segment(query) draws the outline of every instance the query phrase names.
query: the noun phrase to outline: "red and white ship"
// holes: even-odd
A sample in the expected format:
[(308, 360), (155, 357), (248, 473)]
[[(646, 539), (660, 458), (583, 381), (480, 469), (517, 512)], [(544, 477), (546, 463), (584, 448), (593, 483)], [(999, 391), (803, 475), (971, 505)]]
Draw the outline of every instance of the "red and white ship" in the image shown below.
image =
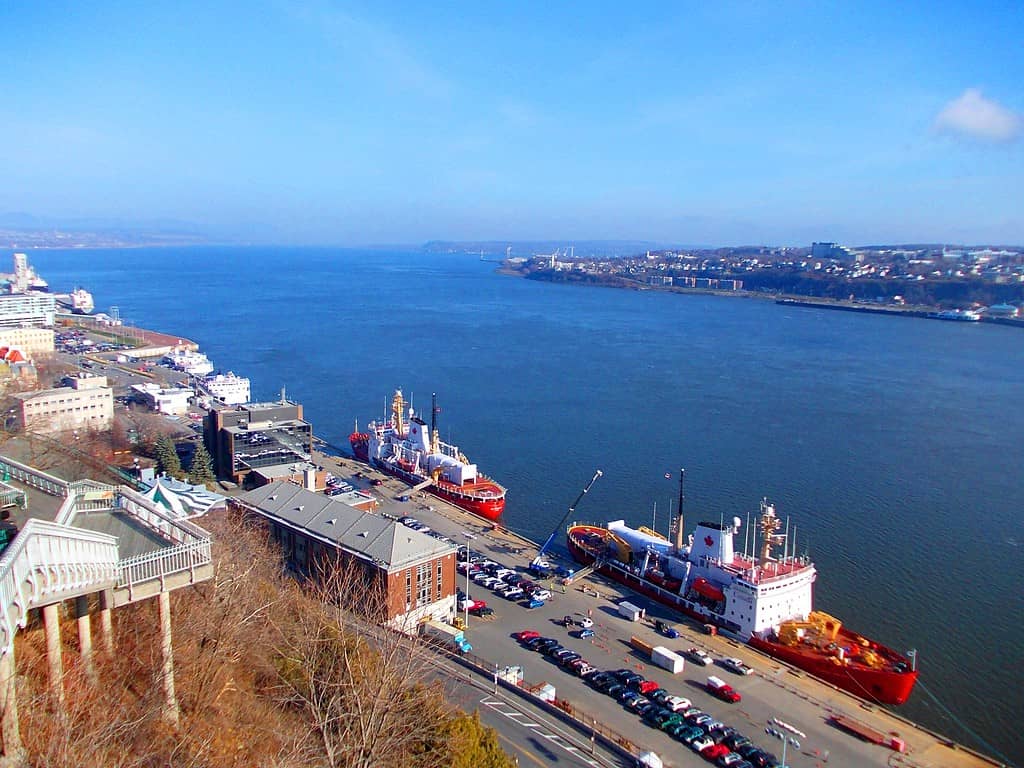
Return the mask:
[(436, 423), (437, 407), (434, 397), (430, 429), (410, 406), (406, 417), (406, 405), (401, 390), (396, 390), (392, 401), (390, 419), (369, 423), (367, 432), (354, 431), (349, 438), (354, 455), (418, 488), (422, 488), (468, 511), (492, 521), (498, 519), (504, 509), (506, 489), (481, 473), (456, 446), (440, 441)]
[[(870, 701), (901, 705), (909, 696), (919, 675), (913, 662), (906, 656), (844, 627), (838, 619), (812, 609), (812, 589), (817, 573), (812, 561), (783, 549), (782, 558), (772, 556), (772, 546), (787, 544), (787, 536), (778, 534), (781, 525), (773, 506), (762, 500), (760, 518), (750, 541), (750, 554), (735, 551), (733, 541), (742, 523), (737, 517), (730, 523), (700, 522), (686, 545), (683, 541), (682, 478), (680, 474), (679, 512), (675, 522), (675, 542), (645, 527), (633, 529), (620, 520), (601, 526), (574, 523), (568, 527), (568, 547), (575, 558), (626, 586), (678, 610), (703, 623), (710, 624), (764, 652)], [(760, 556), (756, 556), (758, 533), (760, 537)]]

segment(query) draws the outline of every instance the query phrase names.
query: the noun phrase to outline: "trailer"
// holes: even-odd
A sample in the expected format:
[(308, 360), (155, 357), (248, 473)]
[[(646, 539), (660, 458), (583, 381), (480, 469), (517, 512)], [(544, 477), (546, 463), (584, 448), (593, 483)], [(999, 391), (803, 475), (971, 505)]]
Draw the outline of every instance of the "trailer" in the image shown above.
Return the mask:
[(901, 753), (906, 750), (906, 742), (899, 737), (887, 735), (868, 725), (845, 714), (833, 714), (830, 719), (839, 728), (860, 738), (865, 741), (890, 748)]
[(654, 647), (637, 636), (631, 636), (629, 642), (632, 648), (650, 657)]
[(472, 647), (465, 638), (464, 631), (454, 626), (437, 621), (426, 621), (420, 625), (421, 636), (438, 644), (452, 647), (462, 653), (471, 651)]
[(662, 646), (657, 646), (652, 649), (651, 656), (651, 662), (673, 674), (678, 674), (683, 671), (685, 664), (684, 658), (680, 655)]
[(618, 611), (620, 615), (630, 621), (635, 622), (641, 620), (645, 615), (645, 609), (634, 604), (628, 601), (622, 600), (618, 605)]

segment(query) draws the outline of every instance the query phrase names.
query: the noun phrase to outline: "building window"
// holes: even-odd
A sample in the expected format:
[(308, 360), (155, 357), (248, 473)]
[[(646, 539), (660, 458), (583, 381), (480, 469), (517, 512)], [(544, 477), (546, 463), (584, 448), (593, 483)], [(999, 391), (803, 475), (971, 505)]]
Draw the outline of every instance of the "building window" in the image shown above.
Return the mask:
[(430, 602), (432, 582), (432, 576), (429, 562), (417, 566), (417, 606), (426, 604)]
[(440, 600), (442, 596), (442, 585), (443, 579), (442, 560), (436, 560), (436, 595), (435, 600)]
[(406, 571), (406, 602), (407, 606), (410, 606), (412, 601), (412, 573), (411, 569)]

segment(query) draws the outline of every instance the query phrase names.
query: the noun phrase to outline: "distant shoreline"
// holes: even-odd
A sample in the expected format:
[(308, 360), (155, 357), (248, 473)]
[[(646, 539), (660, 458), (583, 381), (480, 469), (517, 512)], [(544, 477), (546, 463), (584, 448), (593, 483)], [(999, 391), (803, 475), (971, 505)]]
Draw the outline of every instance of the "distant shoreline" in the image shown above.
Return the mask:
[[(639, 283), (631, 283), (621, 278), (616, 281), (550, 280), (543, 277), (536, 277), (503, 265), (495, 271), (501, 274), (551, 283), (588, 287), (600, 287), (641, 291), (654, 291), (666, 293), (698, 295), (710, 295), (719, 297), (740, 298), (772, 301), (776, 304), (816, 309), (938, 320), (949, 322), (950, 318), (935, 317), (942, 311), (939, 307), (924, 305), (903, 306), (874, 304), (838, 299), (823, 298), (790, 294), (770, 294), (741, 290), (736, 291), (686, 287), (650, 285)], [(966, 321), (966, 324), (990, 324), (1024, 328), (1024, 318), (1011, 318), (987, 317), (983, 315), (978, 321)]]

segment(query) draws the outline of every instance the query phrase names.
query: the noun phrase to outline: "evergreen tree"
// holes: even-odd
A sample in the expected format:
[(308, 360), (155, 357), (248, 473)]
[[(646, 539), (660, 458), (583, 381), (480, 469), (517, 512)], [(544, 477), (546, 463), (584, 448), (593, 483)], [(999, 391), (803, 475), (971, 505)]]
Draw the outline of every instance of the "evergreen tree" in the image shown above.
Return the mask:
[(192, 483), (197, 484), (205, 484), (214, 480), (215, 478), (212, 467), (212, 460), (205, 446), (202, 442), (198, 442), (195, 449), (189, 468), (189, 476)]
[(166, 474), (172, 477), (179, 478), (182, 476), (183, 472), (173, 439), (168, 434), (162, 434), (157, 440), (155, 448), (158, 471)]

